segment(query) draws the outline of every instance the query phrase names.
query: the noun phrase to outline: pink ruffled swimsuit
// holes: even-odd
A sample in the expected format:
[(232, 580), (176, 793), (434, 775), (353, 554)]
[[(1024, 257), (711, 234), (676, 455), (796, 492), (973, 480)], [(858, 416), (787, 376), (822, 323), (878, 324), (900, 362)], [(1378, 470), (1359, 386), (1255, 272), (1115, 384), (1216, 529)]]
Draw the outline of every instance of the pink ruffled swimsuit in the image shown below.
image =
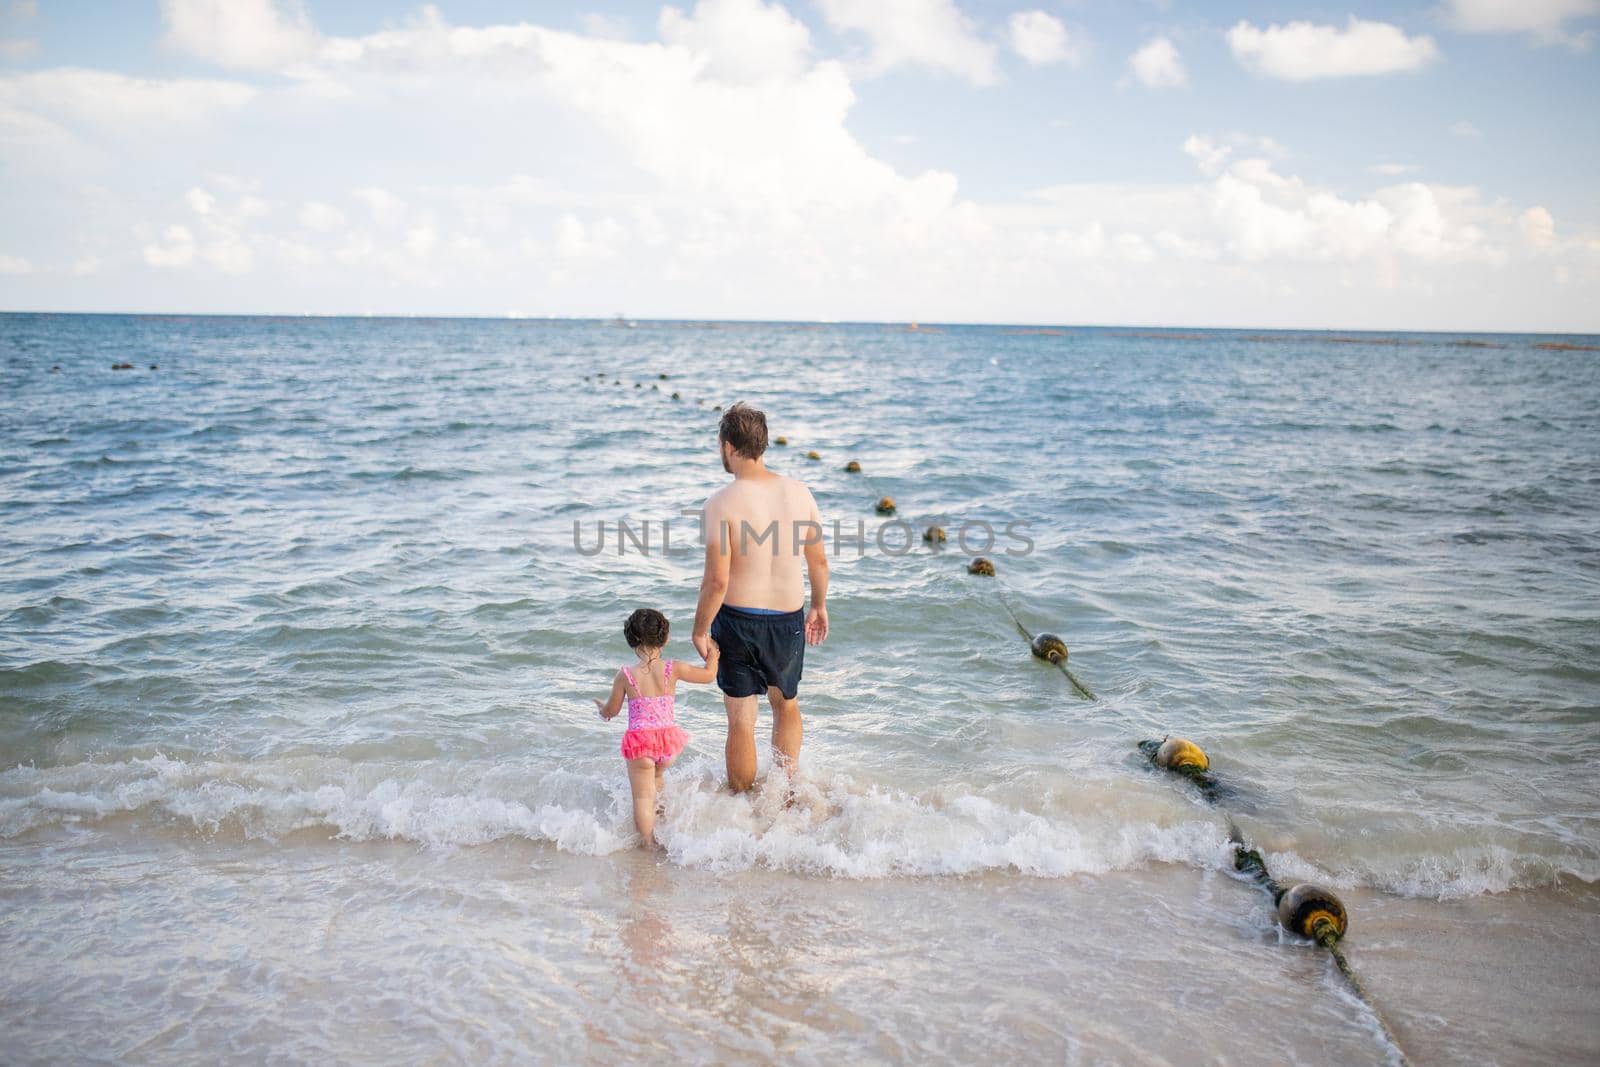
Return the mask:
[[(674, 722), (674, 697), (671, 693), (673, 660), (664, 664), (665, 682), (669, 692), (656, 696), (630, 695), (628, 699), (628, 727), (621, 740), (621, 754), (626, 759), (648, 758), (662, 764), (676, 757), (686, 746), (690, 736)], [(640, 688), (629, 668), (624, 666), (621, 671), (636, 694)]]

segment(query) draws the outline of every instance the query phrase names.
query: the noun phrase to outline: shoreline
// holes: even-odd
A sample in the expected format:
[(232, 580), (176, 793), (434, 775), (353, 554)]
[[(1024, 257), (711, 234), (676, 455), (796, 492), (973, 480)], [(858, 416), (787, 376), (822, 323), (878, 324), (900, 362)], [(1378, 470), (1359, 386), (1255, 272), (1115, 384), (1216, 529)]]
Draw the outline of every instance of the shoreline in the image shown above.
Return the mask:
[[(677, 866), (633, 851), (591, 858), (516, 839), (454, 849), (395, 842), (245, 842), (128, 836), (112, 851), (65, 829), (0, 844), (12, 935), (0, 1016), (26, 1063), (42, 1052), (55, 1059), (82, 1040), (151, 1062), (184, 1061), (198, 1048), (230, 1047), (237, 1055), (316, 1048), (355, 1062), (376, 1062), (404, 1047), (414, 1058), (446, 1053), (436, 1026), (521, 1000), (544, 1003), (565, 1018), (497, 1017), (484, 1033), (463, 1032), (470, 1057), (525, 1054), (600, 1063), (636, 1047), (627, 1035), (680, 1031), (644, 1044), (673, 1056), (741, 1055), (871, 1062), (994, 1055), (1035, 1062), (1082, 1054), (1115, 1062), (1369, 1062), (1386, 1056), (1370, 1015), (1344, 992), (1323, 952), (1280, 934), (1260, 891), (1221, 873), (1173, 865), (1043, 880), (1008, 873), (854, 881), (757, 869), (724, 874)], [(1586, 1008), (1600, 992), (1600, 888), (1525, 890), (1440, 903), (1354, 890), (1348, 954), (1415, 1062), (1571, 1062), (1600, 1048), (1600, 1024)], [(190, 1009), (172, 985), (122, 982), (122, 968), (146, 974), (184, 973), (212, 990)], [(378, 981), (370, 1000), (349, 999), (362, 970)], [(126, 912), (115, 902), (137, 881), (141, 899)], [(281, 1031), (273, 1020), (293, 1003), (295, 1029)], [(339, 1027), (368, 1033), (361, 1045), (340, 1043)], [(217, 974), (196, 970), (198, 957), (217, 959)], [(268, 994), (288, 984), (292, 1003)], [(113, 942), (121, 951), (88, 966)]]

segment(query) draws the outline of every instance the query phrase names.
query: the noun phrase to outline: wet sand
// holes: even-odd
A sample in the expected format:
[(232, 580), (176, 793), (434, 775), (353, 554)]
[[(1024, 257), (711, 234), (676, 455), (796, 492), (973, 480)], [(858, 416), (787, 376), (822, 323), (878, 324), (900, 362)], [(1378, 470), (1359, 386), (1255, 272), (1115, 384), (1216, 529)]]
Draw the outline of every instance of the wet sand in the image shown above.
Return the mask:
[[(112, 1060), (163, 1063), (280, 1057), (355, 1062), (611, 1062), (642, 1055), (698, 1062), (773, 1059), (795, 1062), (1362, 1063), (1391, 1058), (1367, 1011), (1347, 993), (1323, 951), (1281, 936), (1260, 891), (1223, 873), (1173, 865), (1054, 880), (1010, 874), (854, 881), (759, 870), (722, 875), (635, 852), (580, 858), (519, 840), (455, 849), (340, 841), (310, 830), (275, 844), (150, 832), (132, 820), (124, 827), (34, 833), (0, 847), (6, 969), (0, 1004), (10, 1063)], [(1348, 953), (1415, 1062), (1566, 1063), (1592, 1061), (1600, 1046), (1593, 1004), (1600, 991), (1600, 891), (1582, 884), (1437, 902), (1354, 891)], [(129, 837), (107, 849), (106, 832)]]

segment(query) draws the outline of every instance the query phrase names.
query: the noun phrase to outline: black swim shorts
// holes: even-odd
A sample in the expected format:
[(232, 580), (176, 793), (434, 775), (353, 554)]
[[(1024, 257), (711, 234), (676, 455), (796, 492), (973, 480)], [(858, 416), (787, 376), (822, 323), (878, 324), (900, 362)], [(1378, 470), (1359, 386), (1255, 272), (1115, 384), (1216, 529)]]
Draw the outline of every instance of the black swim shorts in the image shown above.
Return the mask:
[(802, 672), (804, 653), (804, 611), (769, 613), (724, 605), (712, 622), (709, 635), (719, 644), (721, 657), (717, 674), (718, 687), (729, 697), (745, 697), (765, 693), (769, 687), (775, 687), (789, 700), (796, 696)]

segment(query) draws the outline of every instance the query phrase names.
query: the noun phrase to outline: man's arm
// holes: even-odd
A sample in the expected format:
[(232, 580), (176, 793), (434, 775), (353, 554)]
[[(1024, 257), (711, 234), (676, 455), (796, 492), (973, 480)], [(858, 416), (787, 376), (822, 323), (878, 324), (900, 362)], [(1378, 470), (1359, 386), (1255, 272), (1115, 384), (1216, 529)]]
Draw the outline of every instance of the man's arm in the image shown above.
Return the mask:
[(709, 627), (721, 608), (727, 591), (731, 561), (731, 546), (721, 510), (708, 501), (705, 522), (705, 555), (704, 568), (691, 639), (696, 651), (705, 659), (709, 660), (711, 646)]
[(828, 635), (828, 618), (825, 604), (829, 586), (829, 569), (822, 531), (821, 517), (813, 496), (807, 491), (810, 508), (809, 520), (813, 527), (814, 536), (809, 535), (804, 538), (803, 547), (811, 595), (811, 605), (806, 617), (805, 628), (806, 641), (813, 645), (820, 645)]

